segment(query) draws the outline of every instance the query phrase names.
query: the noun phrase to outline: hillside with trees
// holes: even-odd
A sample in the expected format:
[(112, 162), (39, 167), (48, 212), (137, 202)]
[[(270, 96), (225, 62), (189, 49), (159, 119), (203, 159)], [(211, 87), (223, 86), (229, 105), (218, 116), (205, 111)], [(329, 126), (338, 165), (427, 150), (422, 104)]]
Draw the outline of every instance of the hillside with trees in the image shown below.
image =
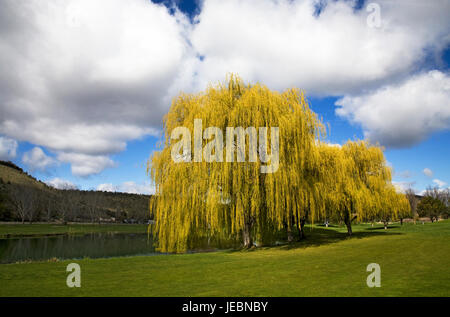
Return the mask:
[(147, 221), (151, 218), (149, 210), (149, 202), (152, 196), (125, 193), (94, 191), (87, 191), (72, 189), (63, 190), (54, 188), (36, 179), (11, 162), (0, 161), (0, 221), (38, 222), (88, 222), (92, 223), (113, 222), (119, 222), (142, 223)]

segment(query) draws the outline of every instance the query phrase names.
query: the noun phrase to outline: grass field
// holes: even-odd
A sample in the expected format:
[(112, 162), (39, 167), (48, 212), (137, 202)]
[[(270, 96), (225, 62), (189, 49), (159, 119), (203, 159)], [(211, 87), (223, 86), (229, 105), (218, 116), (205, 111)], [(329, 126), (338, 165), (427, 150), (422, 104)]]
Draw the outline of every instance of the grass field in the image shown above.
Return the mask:
[[(176, 255), (143, 256), (101, 259), (85, 259), (76, 261), (81, 267), (81, 288), (67, 288), (66, 283), (66, 266), (73, 261), (0, 264), (0, 296), (450, 296), (450, 221), (442, 221), (438, 223), (393, 225), (386, 232), (380, 226), (360, 225), (354, 226), (354, 236), (350, 238), (345, 237), (345, 229), (340, 227), (325, 228), (317, 226), (309, 232), (307, 240), (293, 245), (258, 249), (251, 251), (230, 251)], [(374, 262), (381, 266), (381, 288), (370, 288), (366, 286), (367, 265)]]
[(60, 234), (78, 234), (102, 232), (132, 233), (143, 233), (147, 232), (147, 225), (139, 224), (70, 224), (66, 225), (52, 224), (26, 224), (0, 224), (0, 238), (8, 236), (34, 236)]

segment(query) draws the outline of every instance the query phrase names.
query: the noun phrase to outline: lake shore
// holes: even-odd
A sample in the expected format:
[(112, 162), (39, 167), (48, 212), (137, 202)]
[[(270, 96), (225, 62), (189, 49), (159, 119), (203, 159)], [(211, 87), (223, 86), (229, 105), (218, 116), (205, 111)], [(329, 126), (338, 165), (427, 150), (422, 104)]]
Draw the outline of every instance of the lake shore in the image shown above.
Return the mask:
[(4, 222), (0, 224), (0, 238), (17, 237), (44, 236), (67, 234), (79, 234), (103, 232), (118, 233), (147, 233), (148, 224), (107, 224), (69, 223), (65, 225), (56, 223), (35, 223), (31, 224), (27, 223), (22, 224), (20, 223), (8, 223)]

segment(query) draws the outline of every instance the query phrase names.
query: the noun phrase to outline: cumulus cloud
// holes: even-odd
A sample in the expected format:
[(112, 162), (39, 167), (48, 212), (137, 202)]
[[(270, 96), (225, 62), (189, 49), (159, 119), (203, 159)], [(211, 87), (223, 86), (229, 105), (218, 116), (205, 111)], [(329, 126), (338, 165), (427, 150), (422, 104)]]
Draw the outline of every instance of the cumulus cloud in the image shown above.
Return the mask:
[(447, 183), (441, 180), (437, 179), (433, 179), (433, 183), (434, 183), (440, 188), (446, 187), (444, 186), (447, 185)]
[(37, 170), (44, 171), (49, 167), (54, 165), (57, 164), (57, 161), (51, 157), (45, 154), (43, 150), (39, 147), (34, 147), (33, 149), (29, 151), (24, 153), (22, 158), (22, 162), (28, 166), (32, 171)]
[(67, 190), (72, 189), (78, 189), (78, 187), (70, 181), (59, 178), (57, 178), (57, 177), (47, 181), (46, 184), (57, 189)]
[[(404, 117), (417, 110), (417, 102), (403, 96), (404, 84), (383, 90), (377, 89), (382, 85), (405, 82), (429, 52), (437, 55), (450, 41), (448, 33), (450, 2), (443, 0), (428, 2), (418, 0), (402, 1), (378, 0), (381, 7), (381, 24), (379, 28), (368, 27), (366, 10), (354, 10), (356, 1), (323, 1), (321, 12), (317, 14), (317, 0), (203, 1), (201, 11), (192, 21), (176, 9), (172, 15), (166, 7), (142, 0), (86, 0), (48, 1), (0, 0), (0, 66), (0, 133), (16, 140), (29, 142), (53, 151), (60, 161), (71, 163), (73, 174), (83, 176), (98, 173), (114, 164), (109, 155), (125, 150), (128, 141), (159, 133), (163, 114), (169, 109), (171, 98), (181, 90), (190, 91), (204, 90), (207, 82), (222, 80), (227, 72), (237, 72), (247, 81), (259, 81), (276, 90), (294, 86), (306, 89), (308, 95), (346, 95), (342, 102), (342, 115), (362, 124), (368, 136), (395, 146), (413, 144), (431, 133), (448, 127), (448, 115), (439, 105), (448, 98), (448, 92), (442, 84), (435, 87), (422, 99), (431, 110), (422, 121), (416, 118), (417, 128), (396, 125), (395, 118)], [(375, 104), (376, 112), (366, 108), (376, 100), (384, 100), (388, 95), (398, 102), (411, 102), (410, 106), (403, 105), (394, 110)], [(447, 74), (435, 72), (419, 76), (418, 81), (427, 87), (442, 78), (445, 84), (448, 80)], [(394, 115), (387, 123), (375, 121), (386, 117), (392, 110)], [(397, 129), (389, 135), (386, 131), (394, 125)], [(367, 113), (372, 113), (375, 119), (367, 119)]]
[(59, 161), (66, 162), (71, 164), (71, 170), (74, 175), (84, 177), (91, 175), (100, 173), (102, 171), (106, 168), (116, 167), (116, 163), (107, 156), (101, 155), (91, 155), (76, 153), (59, 153), (57, 157)]
[(432, 177), (433, 175), (433, 174), (432, 170), (428, 168), (424, 168), (423, 172), (424, 174), (425, 175), (429, 177)]
[(393, 181), (392, 183), (398, 192), (400, 192), (404, 193), (409, 189), (413, 189), (413, 187), (416, 183), (414, 181), (412, 182), (403, 182)]
[(346, 96), (335, 103), (340, 106), (335, 112), (340, 116), (345, 117), (363, 126), (365, 136), (375, 142), (377, 141), (388, 147), (404, 147), (411, 146), (425, 139), (432, 133), (438, 131), (450, 129), (450, 76), (439, 71), (431, 71), (413, 77), (397, 85), (390, 85), (366, 94), (354, 96)]
[(117, 191), (115, 186), (111, 183), (106, 183), (98, 185), (97, 190), (100, 191), (113, 192)]
[(9, 160), (15, 158), (18, 145), (17, 141), (9, 138), (0, 136), (0, 159), (3, 160)]
[(315, 14), (318, 1), (309, 0), (303, 1), (246, 1), (232, 0), (226, 1), (214, 0), (204, 2), (190, 38), (194, 47), (203, 60), (193, 60), (190, 66), (196, 70), (195, 79), (201, 88), (209, 81), (221, 79), (226, 72), (237, 72), (246, 79), (252, 81), (261, 81), (271, 87), (281, 89), (291, 86), (296, 86), (306, 89), (308, 94), (339, 95), (364, 90), (409, 74), (425, 54), (425, 49), (438, 50), (449, 42), (448, 31), (450, 24), (447, 13), (450, 9), (450, 3), (446, 0), (429, 3), (422, 1), (377, 1), (381, 8), (381, 24), (379, 28), (370, 27), (367, 23), (368, 12), (364, 10), (355, 10), (356, 1), (322, 1), (323, 5), (319, 15)]
[(132, 181), (128, 181), (118, 185), (113, 185), (112, 183), (108, 183), (100, 184), (97, 188), (97, 190), (101, 191), (118, 192), (123, 192), (137, 194), (153, 194), (155, 190), (154, 191), (154, 187), (147, 183), (145, 183), (139, 184)]
[[(77, 158), (72, 170), (79, 175), (101, 172), (101, 166), (112, 166), (105, 156), (124, 150), (128, 141), (157, 133), (162, 116), (169, 108), (168, 90), (177, 74), (187, 49), (185, 37), (184, 17), (178, 13), (170, 15), (166, 7), (146, 1), (101, 0), (97, 1), (80, 0), (39, 2), (0, 0), (0, 66), (0, 133), (47, 148), (57, 153), (69, 153), (94, 157), (91, 167), (81, 166)], [(61, 154), (63, 159), (67, 158), (67, 154)]]

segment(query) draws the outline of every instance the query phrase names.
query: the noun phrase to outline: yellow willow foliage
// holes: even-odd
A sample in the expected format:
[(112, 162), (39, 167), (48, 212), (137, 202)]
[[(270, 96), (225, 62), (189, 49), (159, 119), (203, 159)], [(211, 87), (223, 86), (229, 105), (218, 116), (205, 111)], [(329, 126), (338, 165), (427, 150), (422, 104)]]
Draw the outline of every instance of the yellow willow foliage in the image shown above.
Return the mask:
[(349, 141), (341, 147), (331, 146), (325, 143), (318, 143), (321, 158), (318, 161), (318, 181), (322, 187), (322, 196), (326, 210), (325, 215), (329, 218), (337, 218), (351, 221), (354, 216), (360, 221), (380, 219), (395, 219), (401, 213), (409, 213), (408, 202), (404, 194), (397, 193), (391, 183), (391, 169), (387, 166), (381, 147), (369, 145), (366, 141)]
[[(293, 220), (310, 215), (314, 218), (324, 211), (320, 198), (321, 189), (313, 179), (317, 176), (316, 167), (320, 155), (316, 142), (325, 132), (323, 125), (309, 107), (302, 91), (295, 89), (289, 89), (283, 92), (272, 91), (260, 84), (245, 85), (239, 77), (231, 75), (227, 84), (210, 85), (204, 92), (196, 94), (181, 94), (173, 100), (172, 105), (164, 120), (164, 138), (162, 150), (154, 154), (149, 162), (152, 178), (156, 186), (156, 198), (154, 207), (155, 223), (153, 230), (160, 252), (183, 252), (187, 249), (195, 246), (198, 241), (207, 237), (226, 239), (239, 239), (241, 233), (246, 230), (261, 239), (269, 231), (274, 232), (287, 225), (292, 226)], [(269, 127), (267, 139), (271, 139), (271, 127), (279, 127), (279, 169), (274, 173), (265, 174), (260, 172), (261, 162), (259, 155), (256, 162), (249, 162), (249, 140), (247, 135), (245, 141), (246, 148), (245, 162), (237, 162), (235, 153), (233, 162), (226, 162), (226, 127), (256, 127)], [(223, 132), (224, 148), (222, 162), (194, 162), (194, 141), (191, 142), (191, 162), (174, 163), (171, 156), (171, 134), (173, 129), (182, 126), (188, 128), (194, 140), (194, 119), (202, 119), (203, 129), (216, 126)], [(202, 138), (202, 148), (213, 139), (206, 140)], [(270, 152), (270, 140), (267, 147)]]
[(381, 207), (378, 211), (378, 219), (388, 222), (386, 221), (397, 219), (400, 217), (404, 217), (410, 213), (410, 205), (405, 195), (397, 192), (394, 187), (395, 186), (390, 185), (385, 187), (381, 193)]
[[(157, 190), (150, 206), (155, 219), (152, 229), (159, 250), (163, 252), (183, 252), (198, 245), (206, 239), (225, 240), (244, 240), (245, 233), (263, 242), (265, 237), (284, 228), (289, 229), (307, 219), (312, 222), (327, 218), (343, 219), (349, 223), (355, 216), (359, 221), (379, 219), (395, 218), (402, 212), (410, 210), (405, 195), (396, 193), (391, 183), (391, 173), (380, 147), (371, 145), (364, 141), (350, 141), (341, 147), (331, 146), (321, 140), (325, 133), (325, 128), (315, 113), (310, 110), (303, 92), (297, 89), (289, 89), (283, 92), (272, 91), (260, 84), (245, 85), (239, 77), (231, 75), (226, 84), (211, 85), (203, 92), (196, 94), (181, 94), (174, 98), (170, 109), (164, 120), (164, 130), (162, 150), (154, 153), (147, 166)], [(249, 162), (249, 136), (245, 136), (245, 162), (237, 162), (237, 155), (233, 153), (233, 163), (226, 160), (226, 127), (256, 127), (279, 127), (279, 168), (275, 173), (261, 174), (262, 163), (259, 156), (255, 162)], [(203, 130), (209, 127), (218, 127), (223, 136), (214, 135), (208, 139), (201, 136), (201, 147), (204, 151), (213, 139), (223, 137), (223, 157), (214, 162), (194, 162), (195, 119), (201, 119)], [(188, 162), (175, 163), (171, 156), (173, 144), (179, 140), (171, 140), (172, 131), (179, 127), (187, 127), (191, 136), (191, 153)], [(269, 129), (267, 140), (271, 139), (271, 130)]]

